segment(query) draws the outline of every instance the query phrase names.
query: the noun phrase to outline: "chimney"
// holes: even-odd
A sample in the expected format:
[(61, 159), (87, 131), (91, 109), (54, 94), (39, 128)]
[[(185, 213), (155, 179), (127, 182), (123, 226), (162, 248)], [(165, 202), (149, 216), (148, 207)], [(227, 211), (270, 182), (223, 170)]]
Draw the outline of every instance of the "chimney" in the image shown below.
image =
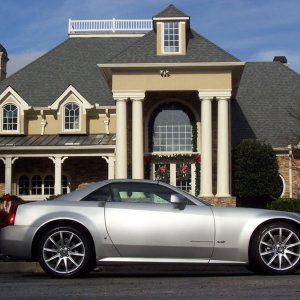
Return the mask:
[(288, 62), (286, 57), (284, 56), (275, 56), (273, 60), (273, 62), (279, 62), (283, 64), (287, 64)]
[(6, 77), (6, 71), (7, 63), (9, 59), (8, 58), (6, 49), (0, 44), (0, 81), (5, 79)]

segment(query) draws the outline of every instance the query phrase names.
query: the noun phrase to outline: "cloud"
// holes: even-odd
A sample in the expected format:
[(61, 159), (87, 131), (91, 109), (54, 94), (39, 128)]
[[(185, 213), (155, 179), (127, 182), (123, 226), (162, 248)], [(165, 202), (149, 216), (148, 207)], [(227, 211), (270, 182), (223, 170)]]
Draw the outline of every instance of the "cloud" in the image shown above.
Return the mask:
[(12, 55), (14, 54), (9, 55), (9, 61), (7, 67), (7, 76), (9, 76), (38, 58), (38, 57), (42, 56), (45, 52), (39, 51), (32, 51), (34, 52), (19, 53), (21, 54)]

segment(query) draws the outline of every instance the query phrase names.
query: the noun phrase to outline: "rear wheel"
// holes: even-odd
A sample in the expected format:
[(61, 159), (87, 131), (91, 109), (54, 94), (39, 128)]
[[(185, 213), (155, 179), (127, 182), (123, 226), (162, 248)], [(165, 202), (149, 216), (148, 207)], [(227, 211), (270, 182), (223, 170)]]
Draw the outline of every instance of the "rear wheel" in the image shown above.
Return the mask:
[(91, 264), (93, 257), (92, 252), (93, 254), (91, 243), (83, 232), (73, 227), (57, 227), (46, 232), (39, 241), (38, 250), (39, 262), (44, 271), (50, 275), (56, 277), (63, 277), (68, 278), (75, 277), (87, 272), (91, 269)]
[(288, 223), (279, 222), (266, 225), (257, 232), (254, 237), (251, 245), (250, 268), (257, 273), (270, 274), (290, 274), (296, 271), (300, 266), (300, 230), (296, 227)]

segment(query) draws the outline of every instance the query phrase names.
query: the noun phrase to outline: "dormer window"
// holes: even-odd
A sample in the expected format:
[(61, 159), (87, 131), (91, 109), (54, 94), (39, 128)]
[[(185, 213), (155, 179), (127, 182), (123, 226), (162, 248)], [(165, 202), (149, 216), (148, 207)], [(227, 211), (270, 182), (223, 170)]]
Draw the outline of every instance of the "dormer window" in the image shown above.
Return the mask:
[(80, 109), (78, 105), (76, 103), (72, 102), (67, 104), (66, 104), (64, 108), (64, 130), (69, 131), (79, 131), (80, 129)]
[(179, 22), (165, 22), (164, 25), (164, 32), (163, 36), (164, 42), (163, 40), (164, 49), (163, 53), (179, 53), (180, 51), (180, 39), (179, 26)]
[(8, 104), (3, 107), (3, 111), (2, 130), (5, 131), (18, 131), (18, 107), (13, 104)]

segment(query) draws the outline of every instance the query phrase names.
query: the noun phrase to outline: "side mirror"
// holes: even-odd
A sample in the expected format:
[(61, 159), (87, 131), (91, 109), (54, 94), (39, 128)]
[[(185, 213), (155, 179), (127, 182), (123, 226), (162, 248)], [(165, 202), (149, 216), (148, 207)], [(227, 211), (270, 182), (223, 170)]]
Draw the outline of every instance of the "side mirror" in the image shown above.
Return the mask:
[(182, 195), (178, 194), (173, 194), (172, 193), (170, 202), (173, 204), (174, 208), (181, 210), (183, 210), (187, 204), (187, 200)]

